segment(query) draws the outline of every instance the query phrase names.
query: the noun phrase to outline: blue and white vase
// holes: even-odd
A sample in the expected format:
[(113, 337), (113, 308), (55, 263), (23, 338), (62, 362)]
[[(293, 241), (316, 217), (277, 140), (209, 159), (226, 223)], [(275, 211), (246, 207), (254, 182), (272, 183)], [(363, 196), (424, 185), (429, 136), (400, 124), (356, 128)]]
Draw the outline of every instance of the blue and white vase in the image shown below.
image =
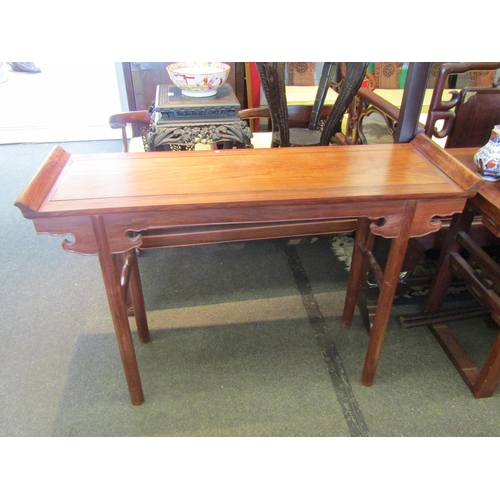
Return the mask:
[(489, 142), (484, 146), (478, 150), (474, 157), (474, 161), (478, 167), (478, 172), (486, 181), (496, 181), (500, 180), (500, 125), (497, 125), (493, 128)]

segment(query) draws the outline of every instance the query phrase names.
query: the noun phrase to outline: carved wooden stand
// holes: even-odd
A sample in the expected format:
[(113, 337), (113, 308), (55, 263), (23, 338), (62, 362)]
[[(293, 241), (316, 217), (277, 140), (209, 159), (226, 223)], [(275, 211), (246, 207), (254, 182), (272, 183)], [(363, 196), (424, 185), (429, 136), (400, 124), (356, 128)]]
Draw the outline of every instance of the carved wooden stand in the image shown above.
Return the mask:
[(229, 84), (225, 84), (219, 88), (216, 96), (200, 98), (184, 97), (180, 89), (174, 86), (158, 85), (150, 130), (146, 135), (147, 147), (151, 151), (188, 149), (193, 151), (197, 144), (214, 144), (223, 142), (230, 145), (235, 144), (239, 147), (252, 147), (251, 143), (252, 133), (246, 122), (240, 119), (238, 112), (240, 105)]

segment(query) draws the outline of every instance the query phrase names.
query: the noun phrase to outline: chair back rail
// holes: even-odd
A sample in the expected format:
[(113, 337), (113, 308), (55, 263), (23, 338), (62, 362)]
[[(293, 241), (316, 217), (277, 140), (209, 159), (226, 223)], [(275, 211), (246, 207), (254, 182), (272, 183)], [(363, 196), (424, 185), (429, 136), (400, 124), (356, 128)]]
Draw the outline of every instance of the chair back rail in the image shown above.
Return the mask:
[(285, 62), (258, 62), (257, 66), (261, 80), (262, 87), (268, 103), (271, 118), (273, 135), (273, 146), (285, 147), (307, 145), (328, 145), (338, 128), (343, 116), (361, 85), (365, 75), (368, 63), (341, 63), (343, 70), (343, 80), (340, 86), (339, 94), (329, 114), (322, 131), (318, 131), (317, 128), (328, 88), (332, 80), (336, 63), (325, 63), (320, 83), (307, 130), (302, 131), (292, 130), (297, 127), (291, 126), (285, 90)]
[(447, 138), (445, 147), (480, 147), (488, 142), (493, 126), (500, 123), (500, 87), (469, 87), (451, 92), (451, 97), (447, 100), (443, 100), (443, 93), (450, 75), (469, 73), (473, 71), (490, 71), (500, 69), (500, 62), (479, 62), (475, 63), (444, 63), (440, 68), (431, 100), (425, 126), (425, 133), (428, 137)]

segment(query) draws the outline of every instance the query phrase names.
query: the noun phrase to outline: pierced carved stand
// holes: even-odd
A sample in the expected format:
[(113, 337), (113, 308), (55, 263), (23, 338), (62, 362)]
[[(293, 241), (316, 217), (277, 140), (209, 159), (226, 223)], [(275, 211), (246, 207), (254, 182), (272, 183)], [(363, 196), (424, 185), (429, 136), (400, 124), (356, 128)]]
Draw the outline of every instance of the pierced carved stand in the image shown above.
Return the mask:
[(251, 143), (252, 133), (246, 122), (241, 119), (238, 114), (240, 104), (229, 84), (223, 84), (214, 97), (194, 98), (184, 96), (179, 88), (174, 86), (161, 85), (157, 87), (156, 98), (153, 110), (151, 127), (146, 136), (147, 147), (150, 151), (173, 150), (187, 149), (194, 150), (197, 144), (214, 144), (223, 142), (225, 146), (252, 147)]

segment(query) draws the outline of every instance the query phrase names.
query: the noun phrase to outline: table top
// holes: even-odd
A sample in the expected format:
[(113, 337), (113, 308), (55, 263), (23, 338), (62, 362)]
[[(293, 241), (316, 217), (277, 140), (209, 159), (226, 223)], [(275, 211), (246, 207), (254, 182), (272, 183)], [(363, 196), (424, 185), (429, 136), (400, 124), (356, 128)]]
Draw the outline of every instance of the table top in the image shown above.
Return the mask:
[(422, 134), (409, 144), (347, 146), (343, 147), (279, 148), (256, 150), (243, 149), (187, 152), (117, 153), (105, 154), (71, 155), (57, 146), (34, 178), (15, 203), (27, 218), (63, 216), (79, 214), (138, 212), (150, 209), (161, 210), (215, 207), (220, 208), (316, 203), (340, 203), (348, 201), (462, 198), (473, 196), (482, 182), (479, 178)]

